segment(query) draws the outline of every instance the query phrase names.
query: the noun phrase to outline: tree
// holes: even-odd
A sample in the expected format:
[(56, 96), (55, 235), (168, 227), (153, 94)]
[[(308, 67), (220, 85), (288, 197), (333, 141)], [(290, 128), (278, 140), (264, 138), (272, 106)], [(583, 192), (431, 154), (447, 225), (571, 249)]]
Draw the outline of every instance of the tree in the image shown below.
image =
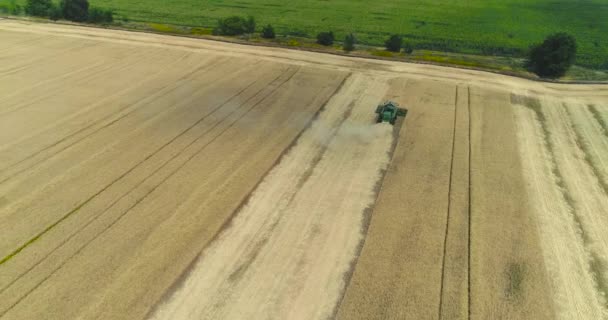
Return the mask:
[(411, 54), (412, 53), (414, 49), (412, 45), (408, 42), (409, 43), (405, 43), (403, 46), (404, 53), (409, 54)]
[(106, 10), (95, 7), (91, 7), (88, 13), (88, 22), (93, 23), (109, 23), (113, 22), (113, 12), (110, 10)]
[(106, 23), (111, 23), (114, 21), (113, 12), (111, 9), (107, 9), (103, 11), (103, 17), (104, 15), (103, 21)]
[(62, 11), (60, 7), (54, 4), (52, 6), (48, 11), (49, 19), (53, 21), (56, 21), (62, 18)]
[(531, 47), (526, 65), (529, 70), (542, 77), (557, 78), (563, 76), (570, 67), (574, 63), (577, 49), (576, 41), (574, 37), (566, 33), (557, 33), (549, 36), (544, 40), (542, 44), (536, 44)]
[(48, 16), (50, 10), (52, 6), (52, 4), (51, 0), (27, 0), (25, 7), (25, 12), (30, 15), (35, 16), (39, 16), (43, 17)]
[(8, 3), (4, 3), (0, 4), (0, 12), (2, 13), (6, 13), (10, 15), (20, 15), (22, 10), (22, 7), (16, 3), (16, 0), (9, 0)]
[(346, 35), (344, 42), (343, 49), (344, 51), (349, 52), (354, 50), (355, 48), (356, 39), (352, 33)]
[(218, 20), (218, 26), (213, 30), (214, 34), (232, 36), (237, 35), (241, 35), (248, 32), (253, 29), (255, 29), (255, 22), (252, 17), (246, 19), (242, 17), (238, 16), (233, 16)]
[(332, 31), (328, 31), (330, 32), (320, 32), (317, 36), (317, 43), (326, 46), (330, 46), (333, 44), (334, 40), (334, 35)]
[(262, 28), (262, 37), (268, 39), (274, 39), (276, 35), (275, 34), (274, 27), (273, 29), (272, 25), (268, 24), (268, 25)]
[(88, 18), (88, 13), (89, 5), (88, 0), (62, 0), (61, 5), (63, 16), (65, 19), (78, 22), (85, 22)]
[(394, 52), (398, 52), (401, 50), (402, 44), (402, 37), (398, 35), (392, 35), (386, 40), (385, 44), (386, 50)]

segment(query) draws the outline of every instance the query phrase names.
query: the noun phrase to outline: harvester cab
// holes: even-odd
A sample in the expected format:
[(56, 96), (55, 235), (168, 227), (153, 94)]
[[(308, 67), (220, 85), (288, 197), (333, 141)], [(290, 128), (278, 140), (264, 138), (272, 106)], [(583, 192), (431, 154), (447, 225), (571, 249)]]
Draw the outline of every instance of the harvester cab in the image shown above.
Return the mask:
[(394, 125), (398, 116), (406, 117), (407, 110), (403, 108), (399, 108), (399, 105), (396, 103), (391, 101), (387, 101), (377, 106), (376, 112), (378, 116), (377, 117), (377, 123), (385, 122), (389, 122), (390, 124)]

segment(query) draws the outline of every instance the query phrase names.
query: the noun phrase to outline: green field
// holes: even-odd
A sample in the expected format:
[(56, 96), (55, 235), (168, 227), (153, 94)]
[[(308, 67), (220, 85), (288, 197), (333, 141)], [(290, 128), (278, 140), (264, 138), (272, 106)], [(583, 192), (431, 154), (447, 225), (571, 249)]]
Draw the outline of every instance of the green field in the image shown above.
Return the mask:
[(124, 16), (133, 21), (162, 23), (187, 26), (214, 26), (218, 18), (234, 15), (254, 15), (259, 25), (272, 23), (280, 34), (314, 37), (318, 31), (333, 30), (341, 40), (347, 32), (354, 32), (361, 43), (380, 46), (390, 33), (400, 33), (418, 49), (490, 55), (520, 55), (534, 42), (539, 42), (548, 34), (559, 31), (569, 32), (577, 38), (579, 44), (578, 65), (600, 69), (608, 69), (608, 0), (409, 0), (375, 1), (349, 0), (305, 0), (293, 1), (269, 0), (90, 0), (92, 5), (116, 10), (118, 17)]

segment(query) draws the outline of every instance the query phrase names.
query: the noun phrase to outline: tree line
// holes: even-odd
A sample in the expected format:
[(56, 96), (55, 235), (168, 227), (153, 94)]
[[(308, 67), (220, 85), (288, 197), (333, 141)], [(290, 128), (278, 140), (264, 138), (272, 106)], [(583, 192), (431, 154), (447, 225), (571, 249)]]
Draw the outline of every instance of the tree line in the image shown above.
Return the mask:
[(112, 10), (94, 7), (90, 7), (88, 0), (60, 0), (59, 4), (55, 4), (50, 0), (27, 0), (24, 10), (28, 15), (48, 18), (55, 21), (61, 19), (77, 22), (102, 23), (110, 23), (114, 20)]
[[(542, 77), (551, 78), (558, 78), (564, 75), (574, 62), (577, 49), (576, 41), (574, 37), (565, 33), (557, 33), (549, 36), (541, 43), (532, 45), (528, 52), (525, 67), (530, 71)], [(255, 33), (256, 27), (255, 19), (251, 16), (247, 17), (234, 16), (218, 20), (218, 24), (213, 33), (217, 35), (225, 35), (230, 36)], [(403, 36), (396, 34), (392, 34), (384, 42), (386, 51), (398, 53), (402, 52), (406, 54), (411, 54), (414, 50), (414, 46), (409, 43), (404, 41)], [(333, 46), (335, 41), (335, 34), (331, 31), (324, 31), (318, 33), (316, 37), (316, 43), (323, 46)], [(349, 33), (345, 37), (342, 43), (342, 49), (347, 52), (355, 50), (357, 41), (355, 35)], [(268, 24), (261, 29), (261, 37), (269, 39), (275, 38), (276, 34), (272, 25)]]
[[(573, 64), (576, 56), (577, 46), (575, 38), (567, 33), (556, 33), (549, 36), (541, 43), (532, 45), (528, 51), (525, 66), (528, 70), (542, 77), (551, 78), (558, 78), (564, 75)], [(53, 20), (65, 19), (77, 22), (104, 23), (110, 23), (114, 21), (112, 10), (98, 8), (89, 6), (88, 0), (60, 0), (58, 5), (49, 0), (28, 0), (23, 10), (29, 15), (49, 18)], [(246, 34), (252, 34), (256, 32), (256, 21), (254, 17), (231, 16), (218, 20), (217, 25), (213, 30), (213, 34), (217, 35), (234, 36)], [(386, 51), (399, 53), (411, 54), (414, 50), (414, 46), (404, 40), (402, 35), (394, 34), (388, 37), (384, 43)], [(333, 46), (335, 41), (335, 34), (331, 31), (318, 32), (316, 39), (317, 44), (324, 46)], [(353, 33), (348, 33), (342, 43), (342, 49), (347, 52), (356, 50), (357, 39)], [(277, 36), (272, 25), (268, 24), (262, 27), (260, 34), (262, 38), (273, 39)], [(12, 12), (18, 12), (21, 8), (14, 4), (13, 0), (7, 11)]]

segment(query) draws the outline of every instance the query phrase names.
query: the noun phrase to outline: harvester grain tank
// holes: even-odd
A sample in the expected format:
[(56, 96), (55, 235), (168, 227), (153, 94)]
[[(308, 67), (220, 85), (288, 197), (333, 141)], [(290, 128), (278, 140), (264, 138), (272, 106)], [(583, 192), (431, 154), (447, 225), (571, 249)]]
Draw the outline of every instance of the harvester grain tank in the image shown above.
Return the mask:
[(387, 101), (377, 106), (376, 113), (378, 114), (377, 121), (379, 123), (384, 122), (388, 122), (393, 125), (394, 125), (397, 117), (400, 116), (405, 117), (407, 113), (407, 110), (403, 108), (400, 108), (398, 104), (391, 101)]

